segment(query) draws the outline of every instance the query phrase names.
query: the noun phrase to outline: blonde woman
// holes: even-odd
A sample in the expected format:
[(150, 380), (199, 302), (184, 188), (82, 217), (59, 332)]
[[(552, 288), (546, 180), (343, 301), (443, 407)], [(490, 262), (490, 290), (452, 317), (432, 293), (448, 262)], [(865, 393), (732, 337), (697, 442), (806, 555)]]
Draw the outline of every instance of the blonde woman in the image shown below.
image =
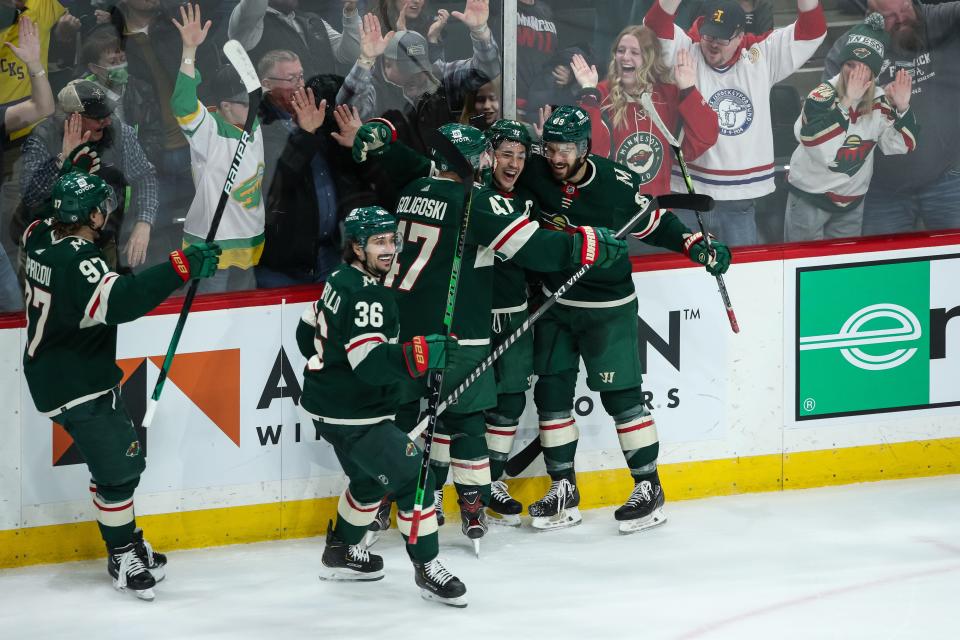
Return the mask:
[(876, 85), (876, 77), (882, 67), (885, 49), (890, 45), (882, 16), (875, 13), (848, 32), (842, 54), (843, 65), (839, 74), (816, 87), (805, 99), (802, 113), (795, 126), (795, 133), (800, 143), (791, 158), (788, 179), (789, 191), (785, 219), (785, 240), (801, 241), (860, 236), (862, 231), (864, 198), (871, 181), (876, 146), (886, 155), (909, 153), (916, 147), (917, 126), (910, 104), (912, 79), (902, 68), (884, 90)]
[(581, 88), (580, 105), (590, 113), (592, 126), (593, 153), (609, 158), (627, 166), (640, 177), (646, 192), (656, 195), (670, 192), (670, 178), (673, 162), (672, 152), (667, 141), (645, 112), (639, 101), (642, 93), (649, 92), (661, 119), (681, 141), (685, 158), (694, 159), (716, 143), (719, 132), (717, 115), (705, 102), (695, 85), (696, 69), (694, 57), (684, 51), (678, 52), (673, 72), (662, 63), (661, 48), (655, 33), (643, 25), (632, 25), (623, 30), (614, 41), (607, 79), (599, 83), (597, 67), (588, 65), (583, 56), (575, 55), (571, 64), (575, 77)]

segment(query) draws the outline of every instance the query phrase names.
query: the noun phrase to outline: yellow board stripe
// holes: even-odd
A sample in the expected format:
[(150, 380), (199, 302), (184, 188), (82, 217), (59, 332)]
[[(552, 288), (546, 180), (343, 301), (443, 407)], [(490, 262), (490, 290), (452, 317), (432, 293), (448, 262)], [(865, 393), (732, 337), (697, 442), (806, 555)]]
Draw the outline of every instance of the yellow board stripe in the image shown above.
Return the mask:
[[(785, 454), (777, 454), (660, 465), (660, 474), (668, 501), (757, 492), (797, 489), (889, 479), (930, 476), (960, 473), (960, 437)], [(173, 513), (138, 517), (138, 525), (144, 528), (151, 543), (160, 551), (317, 536), (325, 532), (328, 522), (335, 519), (339, 496), (327, 498)], [(103, 557), (104, 549), (95, 521), (0, 531), (0, 568)], [(582, 497), (581, 508), (619, 506), (629, 494), (632, 482), (626, 469), (579, 472), (578, 481)], [(526, 505), (542, 496), (549, 485), (547, 477), (510, 480), (511, 494)], [(456, 514), (456, 493), (449, 487), (445, 490), (444, 507), (447, 514)]]

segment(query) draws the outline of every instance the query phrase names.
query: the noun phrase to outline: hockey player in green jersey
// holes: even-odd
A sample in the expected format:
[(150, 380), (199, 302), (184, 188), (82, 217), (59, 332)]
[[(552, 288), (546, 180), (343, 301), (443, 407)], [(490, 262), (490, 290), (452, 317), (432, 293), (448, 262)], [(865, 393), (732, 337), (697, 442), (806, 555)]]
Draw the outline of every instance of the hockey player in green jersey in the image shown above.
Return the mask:
[(136, 432), (120, 398), (121, 369), (116, 364), (117, 325), (143, 316), (189, 279), (210, 277), (215, 273), (220, 249), (216, 244), (192, 245), (170, 254), (170, 261), (145, 270), (137, 275), (120, 276), (110, 270), (95, 242), (112, 209), (112, 190), (100, 177), (81, 173), (69, 173), (59, 178), (52, 191), (53, 217), (32, 223), (24, 233), (27, 340), (22, 366), (36, 409), (61, 425), (72, 438), (88, 465), (99, 530), (108, 550), (108, 571), (118, 589), (129, 589), (142, 599), (152, 599), (154, 584), (164, 576), (165, 555), (153, 552), (135, 523), (133, 495), (146, 464)]
[[(434, 151), (434, 163), (397, 142), (389, 123), (379, 120), (361, 126), (354, 141), (354, 158), (363, 161), (368, 155), (379, 156), (397, 185), (402, 185), (397, 212), (403, 249), (384, 283), (395, 292), (401, 316), (401, 341), (409, 336), (436, 333), (442, 329), (446, 297), (460, 228), (464, 219), (466, 200), (462, 182), (448, 160)], [(475, 185), (453, 318), (453, 331), (460, 345), (445, 374), (441, 398), (458, 385), (489, 354), (494, 260), (499, 257), (532, 269), (548, 271), (567, 269), (589, 262), (601, 267), (617, 263), (626, 256), (626, 245), (607, 228), (583, 226), (568, 234), (542, 230), (521, 211), (513, 211), (498, 192)], [(443, 487), (450, 466), (459, 498), (463, 533), (476, 541), (487, 531), (483, 508), (490, 500), (490, 466), (485, 434), (484, 411), (496, 407), (496, 384), (492, 370), (488, 370), (445, 412), (433, 442), (431, 465), (436, 476), (436, 488)], [(473, 127), (450, 123), (438, 129), (479, 172), (488, 147), (482, 133)], [(421, 398), (427, 393), (424, 381), (411, 381), (401, 391), (403, 406), (397, 420), (402, 429), (414, 428)]]
[[(501, 480), (526, 403), (526, 392), (530, 388), (533, 375), (533, 331), (527, 331), (493, 364), (497, 387), (497, 406), (485, 412), (486, 438), (490, 456), (491, 500), (487, 510), (490, 521), (510, 526), (519, 526), (523, 505), (509, 494), (506, 483)], [(530, 192), (516, 186), (531, 149), (532, 141), (526, 127), (520, 122), (502, 119), (495, 122), (485, 133), (494, 157), (490, 185), (484, 192), (492, 207), (501, 208), (510, 215), (521, 215), (537, 222), (540, 217), (539, 206)], [(529, 318), (526, 271), (513, 262), (498, 260), (494, 268), (491, 334), (494, 349)]]
[[(397, 224), (393, 216), (379, 206), (354, 209), (344, 221), (344, 262), (328, 279), (319, 300), (305, 310), (297, 329), (297, 344), (307, 360), (300, 411), (315, 427), (319, 435), (331, 444), (350, 482), (340, 498), (336, 525), (329, 527), (322, 559), (324, 580), (377, 580), (383, 577), (383, 560), (360, 544), (386, 492), (396, 496), (399, 528), (406, 539), (409, 534), (422, 453), (395, 423), (401, 381), (422, 378), (430, 369), (445, 368), (448, 352), (454, 351), (456, 340), (440, 335), (417, 335), (399, 343), (400, 319), (393, 293), (382, 285), (382, 279), (392, 268), (397, 250)], [(428, 475), (426, 499), (419, 523), (417, 543), (406, 547), (415, 568), (415, 579), (423, 597), (459, 607), (466, 606), (465, 585), (443, 567), (438, 560), (438, 525), (432, 502), (433, 475)]]
[[(621, 447), (635, 485), (627, 502), (614, 513), (622, 532), (629, 533), (664, 523), (664, 498), (657, 471), (659, 443), (653, 419), (643, 404), (636, 320), (639, 307), (628, 258), (624, 258), (608, 270), (592, 270), (540, 319), (535, 331), (534, 366), (538, 379), (533, 392), (539, 419), (539, 435), (551, 484), (547, 495), (528, 507), (535, 527), (545, 529), (569, 526), (580, 522), (574, 460), (579, 435), (572, 410), (580, 358), (584, 359), (589, 389), (599, 392), (604, 409), (613, 419)], [(543, 126), (543, 156), (531, 159), (520, 179), (520, 185), (532, 191), (543, 209), (543, 224), (560, 230), (587, 224), (618, 228), (634, 214), (642, 198), (638, 178), (627, 167), (590, 154), (590, 123), (588, 114), (578, 107), (560, 106)], [(731, 253), (725, 245), (713, 240), (711, 254), (701, 234), (691, 232), (672, 212), (657, 210), (633, 235), (644, 242), (685, 254), (714, 274), (724, 274), (730, 263)], [(552, 293), (568, 276), (557, 273), (544, 275), (544, 288)]]

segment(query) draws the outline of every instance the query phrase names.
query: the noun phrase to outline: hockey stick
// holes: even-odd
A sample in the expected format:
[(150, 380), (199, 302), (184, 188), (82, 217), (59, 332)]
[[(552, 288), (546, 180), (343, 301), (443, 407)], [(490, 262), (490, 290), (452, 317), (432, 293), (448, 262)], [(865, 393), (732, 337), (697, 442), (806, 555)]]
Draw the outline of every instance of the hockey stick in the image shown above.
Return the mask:
[[(673, 150), (677, 160), (689, 194), (695, 194), (695, 190), (685, 162), (679, 142), (662, 120), (653, 103), (650, 92), (643, 92), (640, 98), (641, 103), (648, 116), (667, 140)], [(740, 329), (722, 274), (714, 274), (722, 300), (725, 306), (731, 328), (734, 333), (739, 333)], [(695, 211), (696, 217), (700, 230), (709, 253), (713, 253), (710, 237), (706, 229), (699, 211)]]
[[(224, 53), (242, 80), (248, 93), (248, 113), (238, 145), (233, 157), (205, 242), (211, 243), (214, 239), (239, 170), (239, 166), (250, 140), (250, 134), (256, 118), (262, 94), (262, 90), (259, 78), (246, 52), (237, 40), (229, 40), (223, 47)], [(197, 291), (199, 280), (191, 281), (173, 334), (154, 389), (148, 400), (143, 422), (145, 428), (152, 424), (160, 396), (177, 348), (188, 315)]]
[[(444, 400), (437, 409), (440, 413), (457, 400), (503, 353), (526, 333), (541, 316), (564, 295), (592, 268), (593, 264), (585, 264), (580, 267), (535, 311), (510, 335), (491, 352)], [(615, 237), (622, 240), (646, 215), (659, 208), (689, 208), (699, 211), (709, 211), (713, 206), (713, 200), (709, 196), (697, 195), (670, 194), (647, 200), (647, 204), (616, 232)], [(408, 433), (408, 437), (415, 439), (428, 426), (425, 418), (412, 430)]]
[[(448, 335), (452, 333), (453, 314), (459, 282), (461, 263), (465, 248), (467, 232), (473, 196), (474, 170), (472, 166), (454, 145), (435, 129), (430, 128), (424, 131), (425, 142), (444, 156), (453, 166), (453, 170), (461, 179), (464, 191), (465, 206), (462, 219), (448, 287), (443, 323), (443, 335)], [(433, 438), (437, 422), (444, 373), (442, 369), (429, 372), (428, 391), (428, 402), (423, 451), (420, 470), (418, 476), (408, 544), (416, 544), (418, 537), (418, 530), (423, 506)]]

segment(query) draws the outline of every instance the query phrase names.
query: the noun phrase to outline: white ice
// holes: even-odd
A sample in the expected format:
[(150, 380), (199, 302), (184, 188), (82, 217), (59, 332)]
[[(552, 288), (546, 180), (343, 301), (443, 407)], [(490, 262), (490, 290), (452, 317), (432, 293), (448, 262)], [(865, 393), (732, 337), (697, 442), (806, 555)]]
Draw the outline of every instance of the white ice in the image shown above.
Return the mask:
[(478, 560), (454, 523), (441, 529), (441, 560), (468, 585), (469, 608), (459, 610), (421, 600), (396, 530), (384, 535), (374, 550), (384, 555), (387, 578), (373, 583), (330, 583), (317, 580), (322, 538), (171, 552), (166, 580), (159, 584), (152, 604), (113, 590), (102, 560), (0, 571), (0, 639), (55, 639), (250, 638), (290, 639), (320, 638), (495, 638), (775, 639), (955, 639), (960, 637), (960, 476), (943, 477), (667, 503), (668, 522), (660, 528), (627, 536), (618, 535), (611, 509), (585, 511), (582, 526), (554, 532), (493, 528), (483, 542), (483, 558)]

